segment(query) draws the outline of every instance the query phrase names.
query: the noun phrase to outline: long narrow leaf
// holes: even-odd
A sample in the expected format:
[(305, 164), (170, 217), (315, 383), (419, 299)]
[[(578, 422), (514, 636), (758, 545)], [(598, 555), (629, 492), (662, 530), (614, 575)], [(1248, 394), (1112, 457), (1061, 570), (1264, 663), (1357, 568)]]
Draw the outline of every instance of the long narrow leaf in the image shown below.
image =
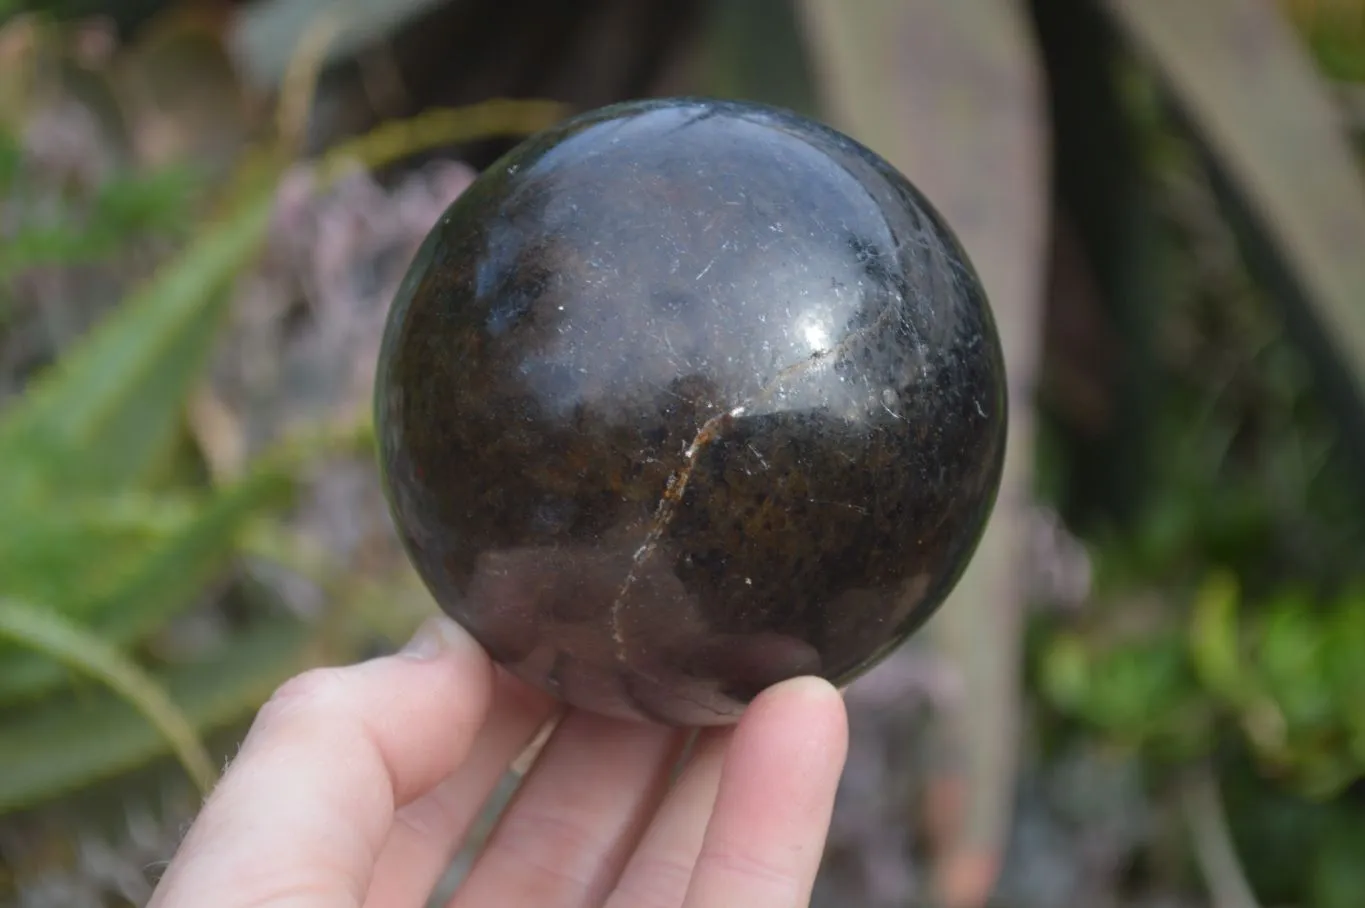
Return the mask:
[(142, 523), (133, 523), (130, 502), (119, 502), (91, 496), (78, 499), (56, 498), (20, 508), (11, 502), (0, 502), (0, 565), (0, 594), (39, 603), (62, 613), (74, 613), (117, 587), (133, 567), (173, 537), (192, 525), (202, 505), (200, 498), (154, 515), (145, 513)]
[[(125, 701), (115, 696), (99, 694), (90, 697), (57, 699), (0, 723), (0, 814), (24, 808), (136, 768), (167, 753), (166, 739)], [(306, 628), (298, 622), (282, 620), (249, 632), (200, 662), (168, 672), (159, 682), (199, 735), (239, 721), (256, 709), (280, 683), (306, 666)]]
[[(125, 579), (112, 590), (69, 616), (114, 645), (127, 645), (144, 637), (187, 607), (226, 566), (235, 553), (239, 534), (251, 520), (286, 503), (294, 487), (290, 476), (273, 470), (260, 470), (217, 495), (185, 529), (155, 549), (125, 574)], [(64, 678), (60, 664), (33, 653), (7, 654), (0, 664), (0, 703), (35, 695), (59, 685)]]
[(322, 162), (324, 180), (334, 178), (353, 162), (371, 169), (378, 169), (428, 149), (505, 135), (521, 135), (533, 133), (550, 126), (567, 113), (565, 106), (556, 102), (539, 100), (491, 99), (483, 102), (456, 108), (436, 108), (407, 119), (388, 121), (368, 133), (343, 143), (327, 153)]
[[(256, 253), (270, 223), (277, 162), (268, 161), (245, 165), (223, 216), (94, 331), (60, 359), (0, 421), (0, 458), (38, 484), (110, 489), (144, 478), (166, 447), (182, 417), (185, 399), (199, 378), (225, 310), (228, 287)], [(429, 147), (499, 134), (521, 134), (545, 127), (564, 114), (562, 106), (552, 102), (497, 99), (463, 108), (431, 111), (409, 120), (387, 123), (368, 134), (343, 144), (322, 159), (324, 180), (334, 178), (350, 161), (376, 167)]]
[(131, 660), (82, 628), (65, 621), (57, 614), (12, 599), (0, 598), (0, 635), (60, 661), (101, 681), (137, 710), (165, 739), (193, 781), (207, 794), (216, 779), (216, 771), (195, 730), (163, 688)]
[(201, 373), (227, 298), (225, 289), (255, 253), (268, 225), (274, 196), (261, 191), (167, 264), (150, 282), (58, 361), (0, 420), (0, 455), (35, 472), (46, 486), (110, 489), (142, 479), (162, 452), (181, 418), (184, 400)]

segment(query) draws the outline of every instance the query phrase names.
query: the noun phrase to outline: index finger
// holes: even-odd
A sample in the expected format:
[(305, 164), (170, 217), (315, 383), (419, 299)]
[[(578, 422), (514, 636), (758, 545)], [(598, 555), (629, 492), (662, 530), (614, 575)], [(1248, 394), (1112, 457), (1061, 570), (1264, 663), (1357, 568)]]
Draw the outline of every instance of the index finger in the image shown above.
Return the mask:
[(484, 722), (493, 688), (493, 666), (478, 644), (452, 622), (436, 618), (427, 624), (404, 653), (343, 668), (314, 669), (286, 682), (260, 712), (240, 752), (194, 824), (153, 897), (150, 908), (246, 908), (287, 903), (292, 908), (363, 906), (377, 856), (389, 833), (396, 809), (439, 783), (460, 765)]

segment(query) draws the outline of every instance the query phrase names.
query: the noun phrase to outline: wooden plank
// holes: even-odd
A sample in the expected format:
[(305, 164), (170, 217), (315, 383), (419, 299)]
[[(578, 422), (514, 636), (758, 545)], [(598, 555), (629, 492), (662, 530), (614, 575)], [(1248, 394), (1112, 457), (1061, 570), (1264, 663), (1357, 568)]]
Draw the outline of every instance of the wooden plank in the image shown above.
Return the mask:
[(1024, 525), (1033, 464), (1032, 392), (1039, 354), (1049, 195), (1047, 133), (1041, 78), (1029, 26), (1021, 5), (1011, 0), (864, 0), (854, 5), (826, 0), (800, 0), (826, 113), (833, 122), (889, 159), (925, 192), (958, 234), (983, 279), (1001, 331), (1011, 383), (1009, 446), (1005, 474), (994, 516), (974, 560), (956, 593), (926, 628), (926, 633), (959, 670), (963, 681), (961, 708), (944, 718), (954, 754), (932, 786), (930, 801), (936, 805), (938, 896), (947, 906), (983, 905), (997, 878), (1011, 813), (1018, 742), (1018, 681), (1024, 604), (1020, 578)]
[(1102, 0), (1106, 8), (1140, 52), (1162, 76), (1196, 139), (1203, 145), (1243, 237), (1250, 269), (1264, 282), (1283, 309), (1287, 326), (1308, 352), (1358, 458), (1365, 457), (1365, 180), (1352, 154), (1341, 115), (1307, 51), (1275, 0)]

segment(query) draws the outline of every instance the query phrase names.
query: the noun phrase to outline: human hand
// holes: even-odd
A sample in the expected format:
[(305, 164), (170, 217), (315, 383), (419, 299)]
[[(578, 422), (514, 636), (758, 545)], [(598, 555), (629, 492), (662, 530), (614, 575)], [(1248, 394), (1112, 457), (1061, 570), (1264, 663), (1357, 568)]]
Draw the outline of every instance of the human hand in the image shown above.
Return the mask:
[[(237, 757), (195, 821), (152, 899), (150, 908), (422, 908), (502, 774), (556, 711), (555, 702), (496, 668), (468, 635), (448, 620), (430, 621), (402, 653), (343, 668), (312, 670), (286, 683), (260, 712)], [(808, 904), (848, 743), (842, 699), (826, 681), (803, 677), (771, 688), (753, 702), (736, 727), (700, 732), (686, 767), (670, 789), (670, 773), (683, 753), (685, 732), (618, 721), (570, 710), (557, 726), (450, 904), (451, 908), (714, 908), (791, 908)]]

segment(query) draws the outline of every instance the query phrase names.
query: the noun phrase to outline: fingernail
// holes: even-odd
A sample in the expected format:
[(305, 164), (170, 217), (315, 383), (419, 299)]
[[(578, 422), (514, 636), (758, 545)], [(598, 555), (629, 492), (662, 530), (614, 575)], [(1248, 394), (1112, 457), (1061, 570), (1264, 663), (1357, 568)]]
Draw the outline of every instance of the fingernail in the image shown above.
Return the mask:
[(445, 616), (434, 616), (424, 621), (412, 638), (399, 653), (408, 658), (419, 660), (433, 659), (448, 651), (462, 649), (471, 649), (478, 646), (466, 631), (455, 622)]

